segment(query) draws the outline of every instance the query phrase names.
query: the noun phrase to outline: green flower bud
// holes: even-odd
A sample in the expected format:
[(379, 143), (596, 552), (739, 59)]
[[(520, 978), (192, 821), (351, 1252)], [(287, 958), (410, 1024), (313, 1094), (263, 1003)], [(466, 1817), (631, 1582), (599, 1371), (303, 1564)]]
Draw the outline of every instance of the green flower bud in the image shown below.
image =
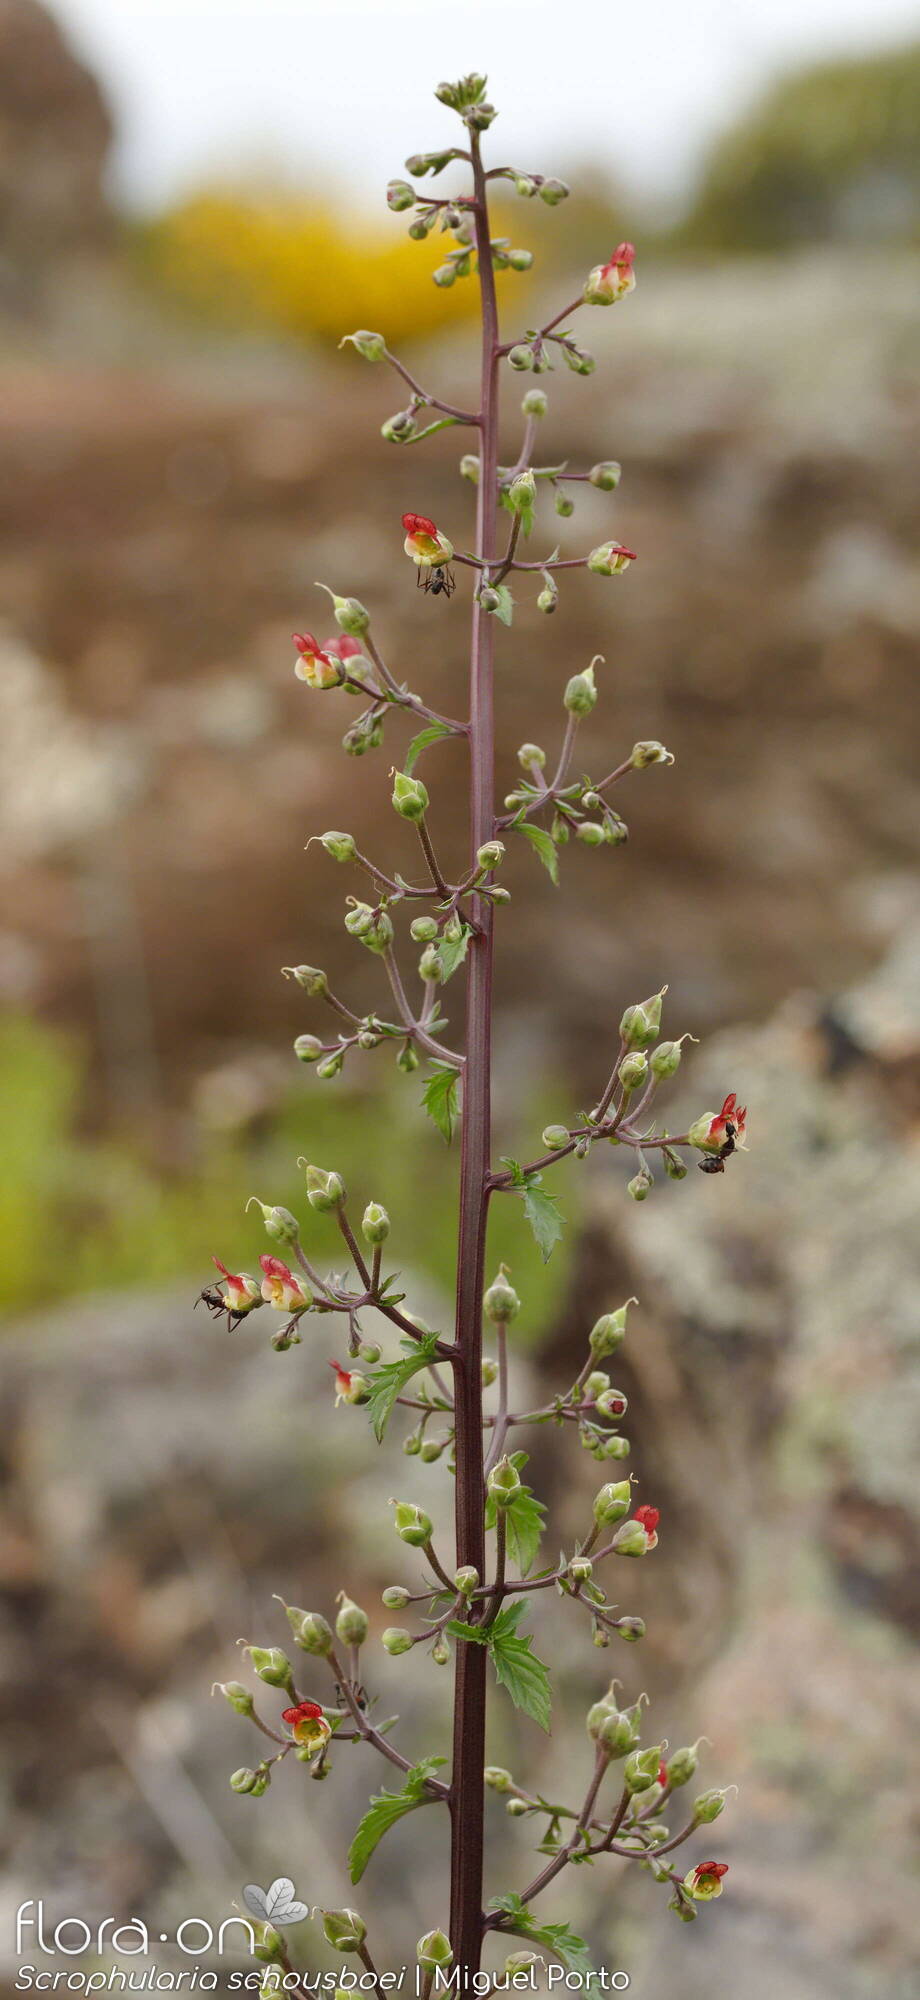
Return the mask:
[(600, 1449), (596, 1454), (599, 1459), (621, 1461), (628, 1457), (630, 1453), (629, 1439), (615, 1434), (606, 1436)]
[(555, 177), (544, 178), (539, 188), (540, 197), (547, 205), (556, 206), (569, 196), (570, 189), (566, 183)]
[[(364, 329), (360, 329), (355, 332), (342, 338), (339, 343), (340, 350), (345, 344), (352, 344), (360, 355), (368, 361), (376, 361), (384, 357), (386, 350), (385, 338), (379, 333)], [(413, 192), (409, 189), (410, 197)]]
[(410, 926), (410, 935), (414, 942), (421, 943), (427, 943), (437, 941), (439, 934), (439, 929), (436, 918), (429, 916), (421, 916), (414, 919)]
[[(609, 1525), (622, 1521), (632, 1503), (632, 1485), (629, 1479), (614, 1483), (609, 1483), (603, 1486), (596, 1495), (593, 1506), (594, 1521), (598, 1526)], [(644, 1531), (639, 1523), (640, 1531), (644, 1536)]]
[(385, 1629), (382, 1635), (382, 1644), (387, 1653), (393, 1656), (401, 1655), (411, 1650), (413, 1644), (412, 1635), (403, 1628), (390, 1627)]
[(695, 1773), (698, 1765), (698, 1757), (699, 1739), (696, 1744), (678, 1749), (667, 1761), (668, 1783), (670, 1789), (676, 1789), (686, 1784)]
[(633, 769), (644, 769), (651, 765), (660, 763), (673, 764), (675, 760), (673, 755), (658, 741), (644, 741), (635, 743), (630, 758), (630, 763)]
[(332, 1079), (340, 1073), (344, 1062), (344, 1053), (341, 1049), (327, 1056), (317, 1064), (316, 1071), (317, 1077), (322, 1080)]
[(328, 1623), (321, 1614), (311, 1613), (302, 1613), (299, 1628), (294, 1627), (296, 1642), (301, 1649), (316, 1657), (328, 1657), (333, 1649), (333, 1633)]
[(713, 1822), (723, 1812), (728, 1791), (714, 1788), (707, 1791), (697, 1797), (693, 1803), (693, 1814), (694, 1822), (700, 1824)]
[(393, 807), (400, 815), (413, 822), (422, 820), (429, 804), (429, 797), (427, 789), (422, 781), (400, 772), (395, 772), (392, 797)]
[(531, 766), (542, 770), (546, 764), (546, 752), (538, 745), (531, 743), (525, 743), (518, 749), (517, 758), (520, 765), (526, 772)]
[(507, 253), (507, 266), (516, 271), (525, 271), (531, 268), (533, 264), (533, 253), (526, 249), (512, 247)]
[(595, 1400), (606, 1390), (610, 1389), (610, 1376), (602, 1370), (593, 1370), (587, 1377), (583, 1385), (583, 1395), (586, 1400)]
[(528, 345), (520, 343), (513, 345), (510, 349), (507, 357), (511, 367), (517, 371), (522, 372), (532, 371), (534, 367), (534, 356), (532, 348)]
[(401, 1048), (396, 1057), (396, 1066), (402, 1073), (411, 1074), (419, 1068), (420, 1060), (417, 1052), (411, 1042), (407, 1041)]
[(635, 1643), (641, 1640), (646, 1635), (646, 1628), (644, 1620), (636, 1616), (625, 1616), (616, 1621), (616, 1628), (621, 1639), (629, 1643)]
[(249, 1654), (255, 1673), (267, 1684), (280, 1687), (290, 1691), (292, 1684), (292, 1667), (284, 1652), (277, 1648), (264, 1648), (257, 1646), (248, 1645), (243, 1649)]
[(613, 1312), (604, 1315), (597, 1320), (589, 1335), (589, 1345), (592, 1356), (598, 1361), (617, 1351), (622, 1344), (625, 1337), (627, 1316), (630, 1305), (637, 1303), (636, 1299), (630, 1299), (625, 1305)]
[(512, 1775), (504, 1767), (487, 1766), (484, 1772), (484, 1780), (486, 1787), (498, 1793), (508, 1793), (513, 1783)]
[(459, 1593), (464, 1596), (470, 1596), (479, 1585), (480, 1580), (478, 1571), (475, 1566), (467, 1564), (460, 1567), (457, 1571), (454, 1578), (454, 1586)]
[(516, 1316), (520, 1308), (520, 1299), (508, 1280), (506, 1269), (502, 1264), (499, 1269), (499, 1274), (485, 1292), (483, 1300), (483, 1306), (486, 1316), (496, 1324), (507, 1324)]
[(536, 601), (538, 610), (547, 615), (554, 613), (558, 604), (558, 587), (552, 575), (547, 572), (543, 572), (544, 582)]
[(322, 1912), (324, 1934), (328, 1943), (335, 1951), (348, 1952), (358, 1950), (366, 1938), (366, 1925), (358, 1913), (350, 1908)]
[(237, 1681), (230, 1681), (223, 1684), (216, 1682), (212, 1688), (212, 1693), (219, 1691), (224, 1697), (235, 1712), (244, 1716), (252, 1716), (254, 1709), (254, 1703), (252, 1695), (246, 1687)]
[(493, 839), (482, 844), (477, 851), (476, 861), (479, 868), (489, 870), (497, 868), (501, 863), (506, 852), (505, 845), (501, 840)]
[(587, 561), (587, 568), (592, 573), (607, 576), (612, 576), (624, 573), (635, 556), (620, 544), (609, 541), (590, 551)]
[(368, 949), (377, 954), (385, 953), (392, 944), (394, 936), (393, 924), (386, 910), (372, 908), (367, 904), (356, 902), (345, 917), (345, 927), (349, 934), (357, 938)]
[(349, 833), (332, 830), (323, 834), (320, 838), (326, 852), (338, 862), (348, 862), (354, 860), (356, 853), (356, 846), (353, 836)]
[(518, 1796), (510, 1796), (507, 1801), (505, 1809), (508, 1815), (514, 1817), (524, 1817), (530, 1809), (526, 1801)]
[(412, 1593), (402, 1584), (388, 1584), (384, 1593), (384, 1603), (388, 1612), (404, 1612)]
[(594, 661), (588, 668), (570, 679), (563, 694), (564, 706), (569, 713), (581, 718), (590, 714), (596, 704), (598, 698), (594, 675)]
[(432, 275), (433, 282), (437, 286), (444, 289), (452, 287), (456, 281), (458, 273), (455, 263), (445, 263), (436, 269)]
[(388, 207), (394, 212), (401, 212), (415, 205), (416, 198), (413, 188), (405, 181), (396, 179), (389, 182), (387, 187), (386, 196)]
[(550, 1151), (559, 1151), (570, 1145), (570, 1135), (568, 1129), (560, 1124), (552, 1124), (543, 1129), (542, 1142)]
[(336, 1619), (336, 1634), (343, 1644), (360, 1647), (364, 1644), (367, 1638), (369, 1626), (367, 1614), (341, 1591), (338, 1600), (340, 1607)]
[(536, 494), (536, 483), (532, 472), (528, 469), (520, 472), (512, 482), (507, 495), (508, 501), (512, 511), (519, 514), (528, 514), (533, 506)]
[(580, 1555), (572, 1557), (567, 1568), (567, 1575), (574, 1582), (584, 1582), (590, 1580), (593, 1573), (593, 1564), (589, 1557)]
[(606, 1417), (619, 1420), (625, 1415), (628, 1408), (628, 1401), (621, 1391), (613, 1387), (608, 1386), (596, 1398), (596, 1407), (599, 1413)]
[[(367, 1206), (363, 1215), (361, 1227), (364, 1240), (372, 1246), (380, 1246), (386, 1239), (390, 1230), (390, 1221), (386, 1210), (378, 1203), (371, 1201)], [(361, 1350), (366, 1353), (366, 1349)]]
[(667, 1078), (675, 1074), (680, 1064), (682, 1052), (681, 1043), (677, 1041), (667, 1041), (660, 1044), (654, 1050), (649, 1061), (649, 1066), (653, 1074), (660, 1078)]
[(522, 1487), (518, 1470), (506, 1454), (496, 1464), (489, 1473), (487, 1481), (487, 1490), (499, 1508), (504, 1508), (511, 1504)]
[(497, 1378), (498, 1370), (496, 1361), (490, 1357), (484, 1357), (481, 1364), (481, 1382), (483, 1387), (491, 1386)]
[(661, 990), (644, 1001), (626, 1009), (620, 1021), (620, 1036), (628, 1050), (649, 1050), (655, 1042), (660, 1028), (663, 999), (668, 989), (665, 985)]
[(481, 467), (479, 457), (474, 454), (464, 454), (459, 463), (460, 476), (474, 485), (479, 485)]
[(312, 1208), (320, 1212), (328, 1212), (344, 1206), (346, 1198), (346, 1188), (341, 1176), (333, 1171), (327, 1172), (312, 1164), (305, 1164), (305, 1179), (307, 1196)]
[(556, 514), (563, 518), (570, 518), (575, 512), (575, 502), (569, 495), (557, 488), (554, 502)]
[(615, 1710), (608, 1713), (597, 1736), (597, 1741), (610, 1757), (617, 1758), (625, 1756), (634, 1751), (639, 1739), (639, 1727), (630, 1711), (622, 1712)]
[(622, 470), (620, 464), (614, 461), (599, 463), (592, 467), (588, 475), (589, 482), (597, 488), (604, 491), (611, 491), (616, 489), (620, 482)]
[(313, 1035), (304, 1034), (298, 1036), (293, 1043), (294, 1052), (300, 1061), (307, 1063), (314, 1063), (319, 1061), (323, 1054), (324, 1045), (320, 1039)]
[(522, 412), (526, 417), (541, 418), (545, 415), (548, 406), (546, 393), (538, 389), (532, 389), (523, 396), (521, 407)]
[(635, 1751), (627, 1760), (624, 1770), (624, 1783), (627, 1790), (632, 1794), (640, 1793), (649, 1789), (656, 1783), (662, 1756), (662, 1748), (659, 1744), (640, 1751)]
[(438, 947), (432, 943), (425, 947), (419, 961), (419, 974), (423, 981), (438, 984), (442, 983), (444, 978), (444, 967)]
[(627, 1182), (627, 1192), (634, 1201), (639, 1202), (646, 1200), (654, 1184), (652, 1175), (647, 1165), (643, 1163), (636, 1175)]
[(576, 838), (584, 844), (594, 848), (606, 843), (606, 830), (603, 823), (591, 821), (581, 821), (576, 828)]
[(625, 1056), (618, 1069), (618, 1077), (625, 1090), (632, 1092), (640, 1088), (646, 1082), (649, 1067), (647, 1057), (637, 1048)]
[(483, 585), (478, 592), (478, 601), (482, 609), (489, 614), (494, 614), (500, 607), (502, 601), (498, 591), (487, 585)]
[(265, 1204), (253, 1195), (246, 1204), (247, 1211), (253, 1204), (260, 1208), (266, 1233), (274, 1240), (290, 1244), (297, 1241), (299, 1236), (299, 1226), (295, 1217), (286, 1208)]
[(430, 1541), (432, 1534), (432, 1523), (428, 1515), (413, 1503), (394, 1501), (396, 1530), (402, 1540), (411, 1546), (423, 1547)]
[(648, 1553), (650, 1542), (648, 1534), (641, 1521), (629, 1520), (623, 1523), (614, 1539), (614, 1552), (619, 1555), (634, 1558), (642, 1557)]
[(662, 1149), (663, 1163), (667, 1177), (679, 1181), (687, 1176), (688, 1168), (683, 1159), (675, 1152), (666, 1147)]
[(596, 367), (596, 361), (593, 355), (581, 348), (573, 340), (563, 344), (562, 349), (563, 358), (572, 371), (582, 375), (590, 375)]
[(324, 972), (321, 972), (318, 965), (283, 965), (281, 969), (286, 979), (296, 979), (298, 986), (302, 986), (305, 993), (309, 993), (311, 1000), (321, 999), (329, 990), (329, 983)]
[(453, 1960), (453, 1950), (447, 1935), (441, 1929), (433, 1929), (418, 1940), (416, 1951), (418, 1964), (425, 1970), (433, 1971), (449, 1967)]

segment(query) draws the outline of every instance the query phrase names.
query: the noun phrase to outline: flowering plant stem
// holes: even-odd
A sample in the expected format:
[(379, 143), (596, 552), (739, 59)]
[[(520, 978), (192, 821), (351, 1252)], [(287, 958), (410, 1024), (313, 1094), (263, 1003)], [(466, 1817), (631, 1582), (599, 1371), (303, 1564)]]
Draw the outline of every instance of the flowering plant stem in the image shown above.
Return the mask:
[[(534, 1571), (546, 1509), (521, 1477), (528, 1454), (508, 1447), (523, 1429), (554, 1423), (600, 1462), (625, 1460), (630, 1445), (620, 1428), (628, 1403), (600, 1365), (623, 1344), (630, 1302), (601, 1316), (588, 1335), (588, 1355), (569, 1387), (535, 1409), (513, 1406), (508, 1329), (521, 1304), (504, 1266), (486, 1287), (486, 1233), (492, 1197), (519, 1199), (545, 1262), (562, 1233), (563, 1219), (545, 1176), (609, 1140), (636, 1164), (629, 1195), (644, 1201), (654, 1182), (648, 1154), (681, 1180), (688, 1150), (707, 1174), (719, 1173), (744, 1140), (745, 1114), (733, 1093), (675, 1138), (655, 1124), (658, 1091), (680, 1065), (682, 1041), (658, 1041), (665, 988), (623, 1011), (594, 1110), (546, 1128), (530, 1162), (493, 1161), (491, 1120), (493, 961), (496, 914), (510, 898), (499, 880), (507, 834), (524, 839), (557, 883), (560, 854), (571, 838), (587, 847), (619, 847), (627, 830), (605, 794), (630, 773), (674, 761), (659, 742), (637, 743), (600, 784), (570, 777), (580, 729), (597, 701), (596, 658), (566, 682), (560, 745), (545, 779), (546, 753), (533, 742), (519, 747), (519, 782), (497, 812), (493, 704), (495, 635), (515, 614), (508, 578), (541, 573), (540, 611), (555, 610), (557, 569), (621, 575), (634, 555), (612, 540), (582, 556), (521, 560), (518, 544), (534, 530), (537, 500), (554, 492), (557, 514), (574, 511), (562, 483), (582, 479), (609, 493), (621, 474), (611, 460), (584, 472), (531, 464), (547, 397), (533, 388), (523, 398), (523, 443), (509, 467), (499, 464), (499, 369), (545, 374), (550, 352), (584, 375), (595, 364), (562, 327), (582, 305), (616, 304), (635, 284), (631, 244), (590, 272), (580, 298), (517, 343), (500, 339), (495, 269), (527, 269), (529, 254), (492, 237), (486, 183), (500, 176), (555, 206), (565, 184), (508, 168), (484, 172), (480, 142), (494, 115), (481, 77), (470, 76), (436, 94), (465, 120), (470, 147), (412, 157), (407, 170), (421, 176), (461, 159), (472, 172), (472, 192), (428, 203), (403, 181), (390, 183), (390, 206), (414, 209), (413, 235), (450, 229), (458, 246), (434, 275), (445, 286), (478, 270), (481, 335), (479, 410), (466, 413), (426, 391), (374, 331), (346, 336), (366, 360), (389, 363), (412, 391), (412, 404), (382, 426), (394, 444), (417, 441), (416, 414), (427, 406), (479, 433), (479, 456), (460, 465), (477, 486), (475, 548), (462, 556), (428, 515), (403, 514), (404, 549), (432, 600), (454, 594), (453, 560), (474, 572), (467, 720), (448, 718), (394, 678), (361, 601), (331, 592), (339, 637), (295, 634), (297, 676), (319, 693), (362, 693), (370, 705), (342, 740), (352, 756), (377, 748), (390, 715), (424, 722), (392, 776), (392, 808), (415, 829), (426, 881), (413, 883), (360, 850), (351, 834), (334, 830), (316, 837), (332, 860), (357, 870), (373, 903), (349, 896), (345, 930), (377, 959), (396, 1017), (355, 1013), (314, 966), (283, 969), (334, 1017), (334, 1036), (298, 1035), (294, 1050), (325, 1081), (336, 1077), (355, 1047), (397, 1046), (400, 1071), (429, 1068), (422, 1103), (445, 1140), (461, 1122), (455, 1310), (452, 1336), (428, 1330), (409, 1310), (384, 1257), (391, 1219), (374, 1199), (356, 1225), (341, 1175), (304, 1160), (307, 1201), (331, 1226), (349, 1269), (329, 1271), (303, 1249), (297, 1217), (252, 1196), (268, 1234), (287, 1254), (263, 1253), (261, 1282), (216, 1260), (223, 1282), (201, 1296), (234, 1327), (266, 1304), (283, 1317), (271, 1346), (286, 1354), (317, 1315), (341, 1325), (349, 1363), (333, 1359), (336, 1405), (365, 1407), (379, 1443), (395, 1410), (417, 1420), (404, 1446), (421, 1469), (453, 1455), (454, 1562), (437, 1549), (431, 1517), (415, 1501), (394, 1501), (396, 1534), (429, 1567), (422, 1588), (391, 1584), (382, 1595), (388, 1609), (422, 1606), (420, 1630), (388, 1626), (381, 1643), (393, 1657), (425, 1647), (437, 1667), (456, 1658), (450, 1778), (437, 1776), (443, 1757), (414, 1759), (390, 1739), (398, 1718), (373, 1719), (377, 1697), (361, 1652), (370, 1636), (369, 1616), (342, 1591), (334, 1631), (322, 1614), (284, 1605), (297, 1648), (332, 1678), (332, 1698), (301, 1692), (281, 1649), (245, 1644), (256, 1675), (291, 1704), (280, 1713), (289, 1735), (262, 1719), (240, 1682), (222, 1684), (224, 1697), (280, 1750), (230, 1779), (235, 1792), (259, 1798), (292, 1756), (322, 1778), (335, 1766), (341, 1742), (365, 1742), (399, 1774), (403, 1789), (373, 1797), (348, 1852), (350, 1881), (359, 1882), (382, 1836), (408, 1812), (446, 1804), (452, 1829), (448, 1929), (427, 1931), (416, 1946), (425, 1995), (449, 1966), (466, 1991), (488, 1940), (517, 1936), (582, 1969), (588, 1949), (567, 1924), (541, 1922), (531, 1906), (571, 1865), (601, 1855), (639, 1864), (672, 1892), (669, 1906), (685, 1922), (721, 1890), (726, 1863), (702, 1862), (682, 1878), (664, 1857), (721, 1812), (726, 1793), (713, 1790), (695, 1799), (688, 1823), (672, 1835), (659, 1814), (696, 1769), (697, 1745), (664, 1758), (663, 1743), (642, 1748), (643, 1695), (621, 1712), (615, 1680), (586, 1717), (594, 1761), (581, 1807), (549, 1801), (485, 1762), (489, 1673), (537, 1726), (550, 1730), (551, 1678), (521, 1626), (538, 1594), (550, 1591), (588, 1617), (594, 1646), (641, 1640), (645, 1623), (610, 1602), (598, 1574), (609, 1558), (642, 1558), (657, 1547), (658, 1508), (634, 1505), (630, 1478), (607, 1479), (572, 1553)], [(469, 863), (459, 882), (442, 865), (429, 824), (429, 788), (416, 774), (420, 758), (446, 737), (465, 739), (469, 758)], [(483, 1899), (485, 1789), (504, 1794), (510, 1816), (546, 1821), (538, 1851), (549, 1858), (523, 1890)], [(320, 1913), (332, 1949), (356, 1953), (373, 1982), (380, 1979), (362, 1916), (350, 1907)], [(462, 971), (466, 988), (464, 1049), (444, 1042), (440, 986)], [(411, 917), (422, 999), (404, 979), (393, 915)], [(398, 1358), (387, 1360), (361, 1327), (368, 1307), (402, 1337)], [(270, 1966), (291, 1967), (278, 1927), (264, 1924), (258, 1950)], [(610, 1764), (623, 1760), (615, 1807), (603, 1802)], [(494, 1330), (494, 1353), (483, 1354), (484, 1321)], [(513, 515), (507, 534), (499, 532), (499, 509)]]

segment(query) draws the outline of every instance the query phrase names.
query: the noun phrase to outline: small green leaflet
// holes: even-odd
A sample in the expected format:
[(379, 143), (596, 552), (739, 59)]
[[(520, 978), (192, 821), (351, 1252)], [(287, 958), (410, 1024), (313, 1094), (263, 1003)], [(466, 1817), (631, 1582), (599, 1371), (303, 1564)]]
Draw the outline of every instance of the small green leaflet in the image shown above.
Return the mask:
[(526, 1607), (518, 1602), (502, 1610), (491, 1626), (488, 1637), (489, 1650), (498, 1682), (509, 1694), (514, 1705), (530, 1716), (548, 1733), (550, 1729), (551, 1697), (548, 1673), (545, 1665), (533, 1655), (531, 1638), (518, 1636), (516, 1626)]
[(525, 837), (534, 849), (550, 876), (554, 884), (558, 886), (559, 876), (559, 868), (558, 855), (555, 843), (545, 829), (531, 824), (525, 821), (520, 821), (516, 829)]
[(454, 733), (444, 724), (436, 721), (427, 726), (412, 739), (407, 751), (403, 767), (406, 774), (411, 774), (419, 755), (428, 747), (437, 741)]
[(451, 1066), (435, 1061), (433, 1071), (424, 1088), (422, 1102), (427, 1112), (446, 1141), (450, 1144), (457, 1115), (458, 1103), (458, 1072)]
[(397, 1397), (410, 1380), (433, 1359), (437, 1349), (437, 1335), (431, 1334), (413, 1343), (403, 1359), (371, 1370), (366, 1377), (370, 1392), (365, 1404), (378, 1442), (382, 1441), (386, 1427)]
[(535, 1176), (525, 1182), (523, 1193), (524, 1212), (541, 1253), (544, 1263), (548, 1262), (554, 1248), (564, 1234), (564, 1221), (558, 1207), (556, 1197), (546, 1192), (540, 1184), (540, 1176)]
[(513, 619), (513, 598), (510, 588), (505, 584), (497, 584), (494, 588), (499, 601), (494, 613), (505, 626), (511, 627)]
[[(503, 1510), (505, 1516), (508, 1552), (524, 1577), (528, 1574), (538, 1553), (546, 1509), (525, 1485), (515, 1493), (512, 1503)], [(495, 1526), (498, 1508), (493, 1497), (489, 1495), (486, 1508), (485, 1524), (488, 1530)]]
[(520, 1601), (503, 1609), (487, 1630), (452, 1619), (446, 1627), (447, 1632), (456, 1638), (487, 1646), (498, 1683), (508, 1691), (514, 1705), (529, 1715), (548, 1733), (550, 1729), (551, 1697), (547, 1668), (531, 1652), (531, 1638), (518, 1636), (516, 1625), (527, 1607)]
[(488, 1909), (506, 1914), (510, 1921), (501, 1928), (542, 1945), (559, 1958), (567, 1969), (586, 1978), (593, 1970), (587, 1946), (584, 1940), (565, 1923), (538, 1923), (520, 1897), (512, 1893), (491, 1899)]
[(437, 954), (445, 983), (465, 960), (472, 932), (469, 926), (463, 926), (458, 939), (443, 939), (437, 947)]
[(427, 1788), (427, 1780), (446, 1760), (441, 1757), (430, 1757), (413, 1766), (408, 1773), (403, 1791), (397, 1794), (384, 1791), (371, 1798), (369, 1809), (362, 1819), (350, 1847), (348, 1858), (351, 1882), (355, 1884), (361, 1879), (367, 1864), (384, 1834), (400, 1819), (420, 1806), (432, 1802), (435, 1796)]

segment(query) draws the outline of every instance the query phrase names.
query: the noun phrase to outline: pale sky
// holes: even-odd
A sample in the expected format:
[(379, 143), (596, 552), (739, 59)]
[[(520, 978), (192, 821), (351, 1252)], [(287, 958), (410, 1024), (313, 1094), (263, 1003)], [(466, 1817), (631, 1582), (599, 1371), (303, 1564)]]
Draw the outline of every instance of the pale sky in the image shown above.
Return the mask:
[(790, 62), (882, 47), (918, 35), (918, 0), (364, 0), (50, 0), (75, 45), (91, 62), (106, 85), (122, 130), (115, 166), (115, 188), (134, 205), (153, 207), (207, 174), (263, 163), (301, 179), (318, 163), (350, 199), (380, 198), (380, 184), (400, 170), (405, 153), (451, 142), (457, 122), (430, 95), (435, 82), (473, 68), (488, 70), (491, 96), (502, 111), (489, 140), (513, 164), (549, 172), (582, 155), (600, 159), (640, 188), (672, 200), (688, 182), (705, 141)]

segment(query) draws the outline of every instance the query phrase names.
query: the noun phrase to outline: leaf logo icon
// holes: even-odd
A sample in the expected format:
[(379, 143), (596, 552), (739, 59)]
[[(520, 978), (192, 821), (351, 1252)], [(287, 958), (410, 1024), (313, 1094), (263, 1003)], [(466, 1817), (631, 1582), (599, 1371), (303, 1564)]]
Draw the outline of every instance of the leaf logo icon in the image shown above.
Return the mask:
[(293, 1881), (289, 1878), (283, 1877), (274, 1880), (267, 1891), (252, 1882), (243, 1889), (243, 1899), (249, 1911), (262, 1921), (278, 1927), (299, 1922), (309, 1916), (309, 1907), (296, 1898)]

